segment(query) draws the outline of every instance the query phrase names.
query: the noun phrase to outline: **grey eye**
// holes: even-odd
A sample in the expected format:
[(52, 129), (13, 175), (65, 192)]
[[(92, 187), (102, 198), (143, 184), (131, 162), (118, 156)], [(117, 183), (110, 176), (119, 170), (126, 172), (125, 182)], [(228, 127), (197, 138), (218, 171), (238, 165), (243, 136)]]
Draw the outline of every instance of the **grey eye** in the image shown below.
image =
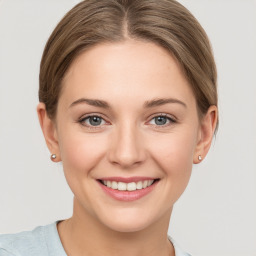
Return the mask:
[(170, 117), (163, 115), (158, 115), (160, 116), (155, 116), (154, 119), (153, 117), (149, 123), (156, 126), (163, 126), (167, 125), (171, 123), (173, 123), (177, 122)]
[(163, 116), (158, 116), (153, 118), (155, 121), (156, 125), (165, 125), (167, 123), (168, 119), (167, 117)]
[(102, 124), (102, 121), (104, 125), (105, 123), (104, 119), (98, 116), (90, 116), (85, 118), (84, 118), (83, 122), (90, 126), (98, 126)]

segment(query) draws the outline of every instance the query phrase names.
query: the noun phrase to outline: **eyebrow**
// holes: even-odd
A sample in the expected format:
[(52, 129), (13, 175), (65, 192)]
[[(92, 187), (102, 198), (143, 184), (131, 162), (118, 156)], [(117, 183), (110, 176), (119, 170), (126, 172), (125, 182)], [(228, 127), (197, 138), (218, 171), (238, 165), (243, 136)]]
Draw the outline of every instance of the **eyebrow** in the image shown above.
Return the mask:
[(187, 107), (187, 105), (183, 102), (177, 99), (171, 98), (156, 98), (158, 99), (149, 100), (151, 101), (146, 101), (143, 106), (145, 107), (143, 108), (148, 108), (164, 105), (170, 103), (175, 103), (180, 104), (185, 107)]
[[(170, 103), (174, 103), (179, 104), (185, 107), (186, 109), (187, 105), (185, 103), (177, 99), (171, 98), (157, 98), (149, 101), (146, 101), (143, 105), (144, 108), (151, 108), (164, 105)], [(72, 103), (70, 106), (71, 107), (72, 107), (79, 104), (83, 104), (85, 103), (89, 105), (106, 109), (111, 109), (111, 107), (106, 101), (97, 99), (93, 99), (81, 98)]]
[(71, 107), (72, 107), (79, 104), (84, 103), (85, 103), (92, 106), (108, 109), (110, 108), (110, 106), (106, 101), (97, 99), (91, 99), (81, 98), (73, 102), (70, 106)]

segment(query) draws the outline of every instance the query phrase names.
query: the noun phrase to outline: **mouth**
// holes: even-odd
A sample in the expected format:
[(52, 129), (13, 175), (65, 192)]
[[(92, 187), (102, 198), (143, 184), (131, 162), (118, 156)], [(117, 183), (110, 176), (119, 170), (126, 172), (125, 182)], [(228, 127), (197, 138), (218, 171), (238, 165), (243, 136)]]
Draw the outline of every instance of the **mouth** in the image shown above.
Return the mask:
[(117, 178), (113, 177), (111, 178), (107, 178), (97, 179), (98, 183), (104, 192), (109, 196), (119, 201), (132, 201), (137, 200), (147, 195), (152, 191), (153, 191), (160, 179), (156, 179), (143, 177), (124, 178), (116, 177)]
[(120, 191), (132, 191), (141, 190), (151, 186), (156, 182), (160, 180), (158, 179), (150, 179), (146, 180), (142, 180), (135, 182), (124, 182), (120, 181), (102, 180), (98, 180), (100, 183), (109, 188)]

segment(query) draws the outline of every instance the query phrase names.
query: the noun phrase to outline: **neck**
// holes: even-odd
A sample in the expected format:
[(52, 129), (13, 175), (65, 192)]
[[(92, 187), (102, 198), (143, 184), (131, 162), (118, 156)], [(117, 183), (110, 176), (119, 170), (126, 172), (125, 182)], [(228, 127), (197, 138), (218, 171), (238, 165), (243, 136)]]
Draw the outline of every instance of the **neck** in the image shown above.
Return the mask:
[(134, 232), (119, 232), (111, 229), (103, 224), (96, 218), (85, 211), (86, 210), (81, 211), (81, 206), (74, 198), (74, 209), (73, 216), (69, 219), (63, 221), (58, 224), (58, 230), (62, 243), (67, 255), (98, 255), (111, 256), (115, 255), (130, 256), (175, 256), (174, 249), (167, 237), (168, 228), (171, 212), (171, 210), (167, 213), (162, 218), (152, 225), (142, 230)]

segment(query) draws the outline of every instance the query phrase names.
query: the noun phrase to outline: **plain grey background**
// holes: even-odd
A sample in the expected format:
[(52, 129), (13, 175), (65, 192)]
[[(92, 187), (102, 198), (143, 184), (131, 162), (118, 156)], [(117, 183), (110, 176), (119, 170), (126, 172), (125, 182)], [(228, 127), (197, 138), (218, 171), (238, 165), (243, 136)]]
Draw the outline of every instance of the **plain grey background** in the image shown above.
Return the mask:
[[(220, 125), (218, 134), (207, 157), (200, 165), (194, 166), (191, 180), (185, 192), (175, 206), (170, 225), (169, 233), (181, 246), (193, 255), (202, 256), (251, 256), (256, 255), (256, 0), (182, 0), (181, 2), (194, 14), (205, 29), (212, 43), (219, 74), (219, 93)], [(71, 0), (0, 0), (0, 234), (26, 230), (58, 220), (71, 217), (73, 197), (62, 172), (62, 166), (51, 162), (39, 125), (36, 113), (39, 65), (43, 48), (52, 30), (65, 13), (79, 1)]]

